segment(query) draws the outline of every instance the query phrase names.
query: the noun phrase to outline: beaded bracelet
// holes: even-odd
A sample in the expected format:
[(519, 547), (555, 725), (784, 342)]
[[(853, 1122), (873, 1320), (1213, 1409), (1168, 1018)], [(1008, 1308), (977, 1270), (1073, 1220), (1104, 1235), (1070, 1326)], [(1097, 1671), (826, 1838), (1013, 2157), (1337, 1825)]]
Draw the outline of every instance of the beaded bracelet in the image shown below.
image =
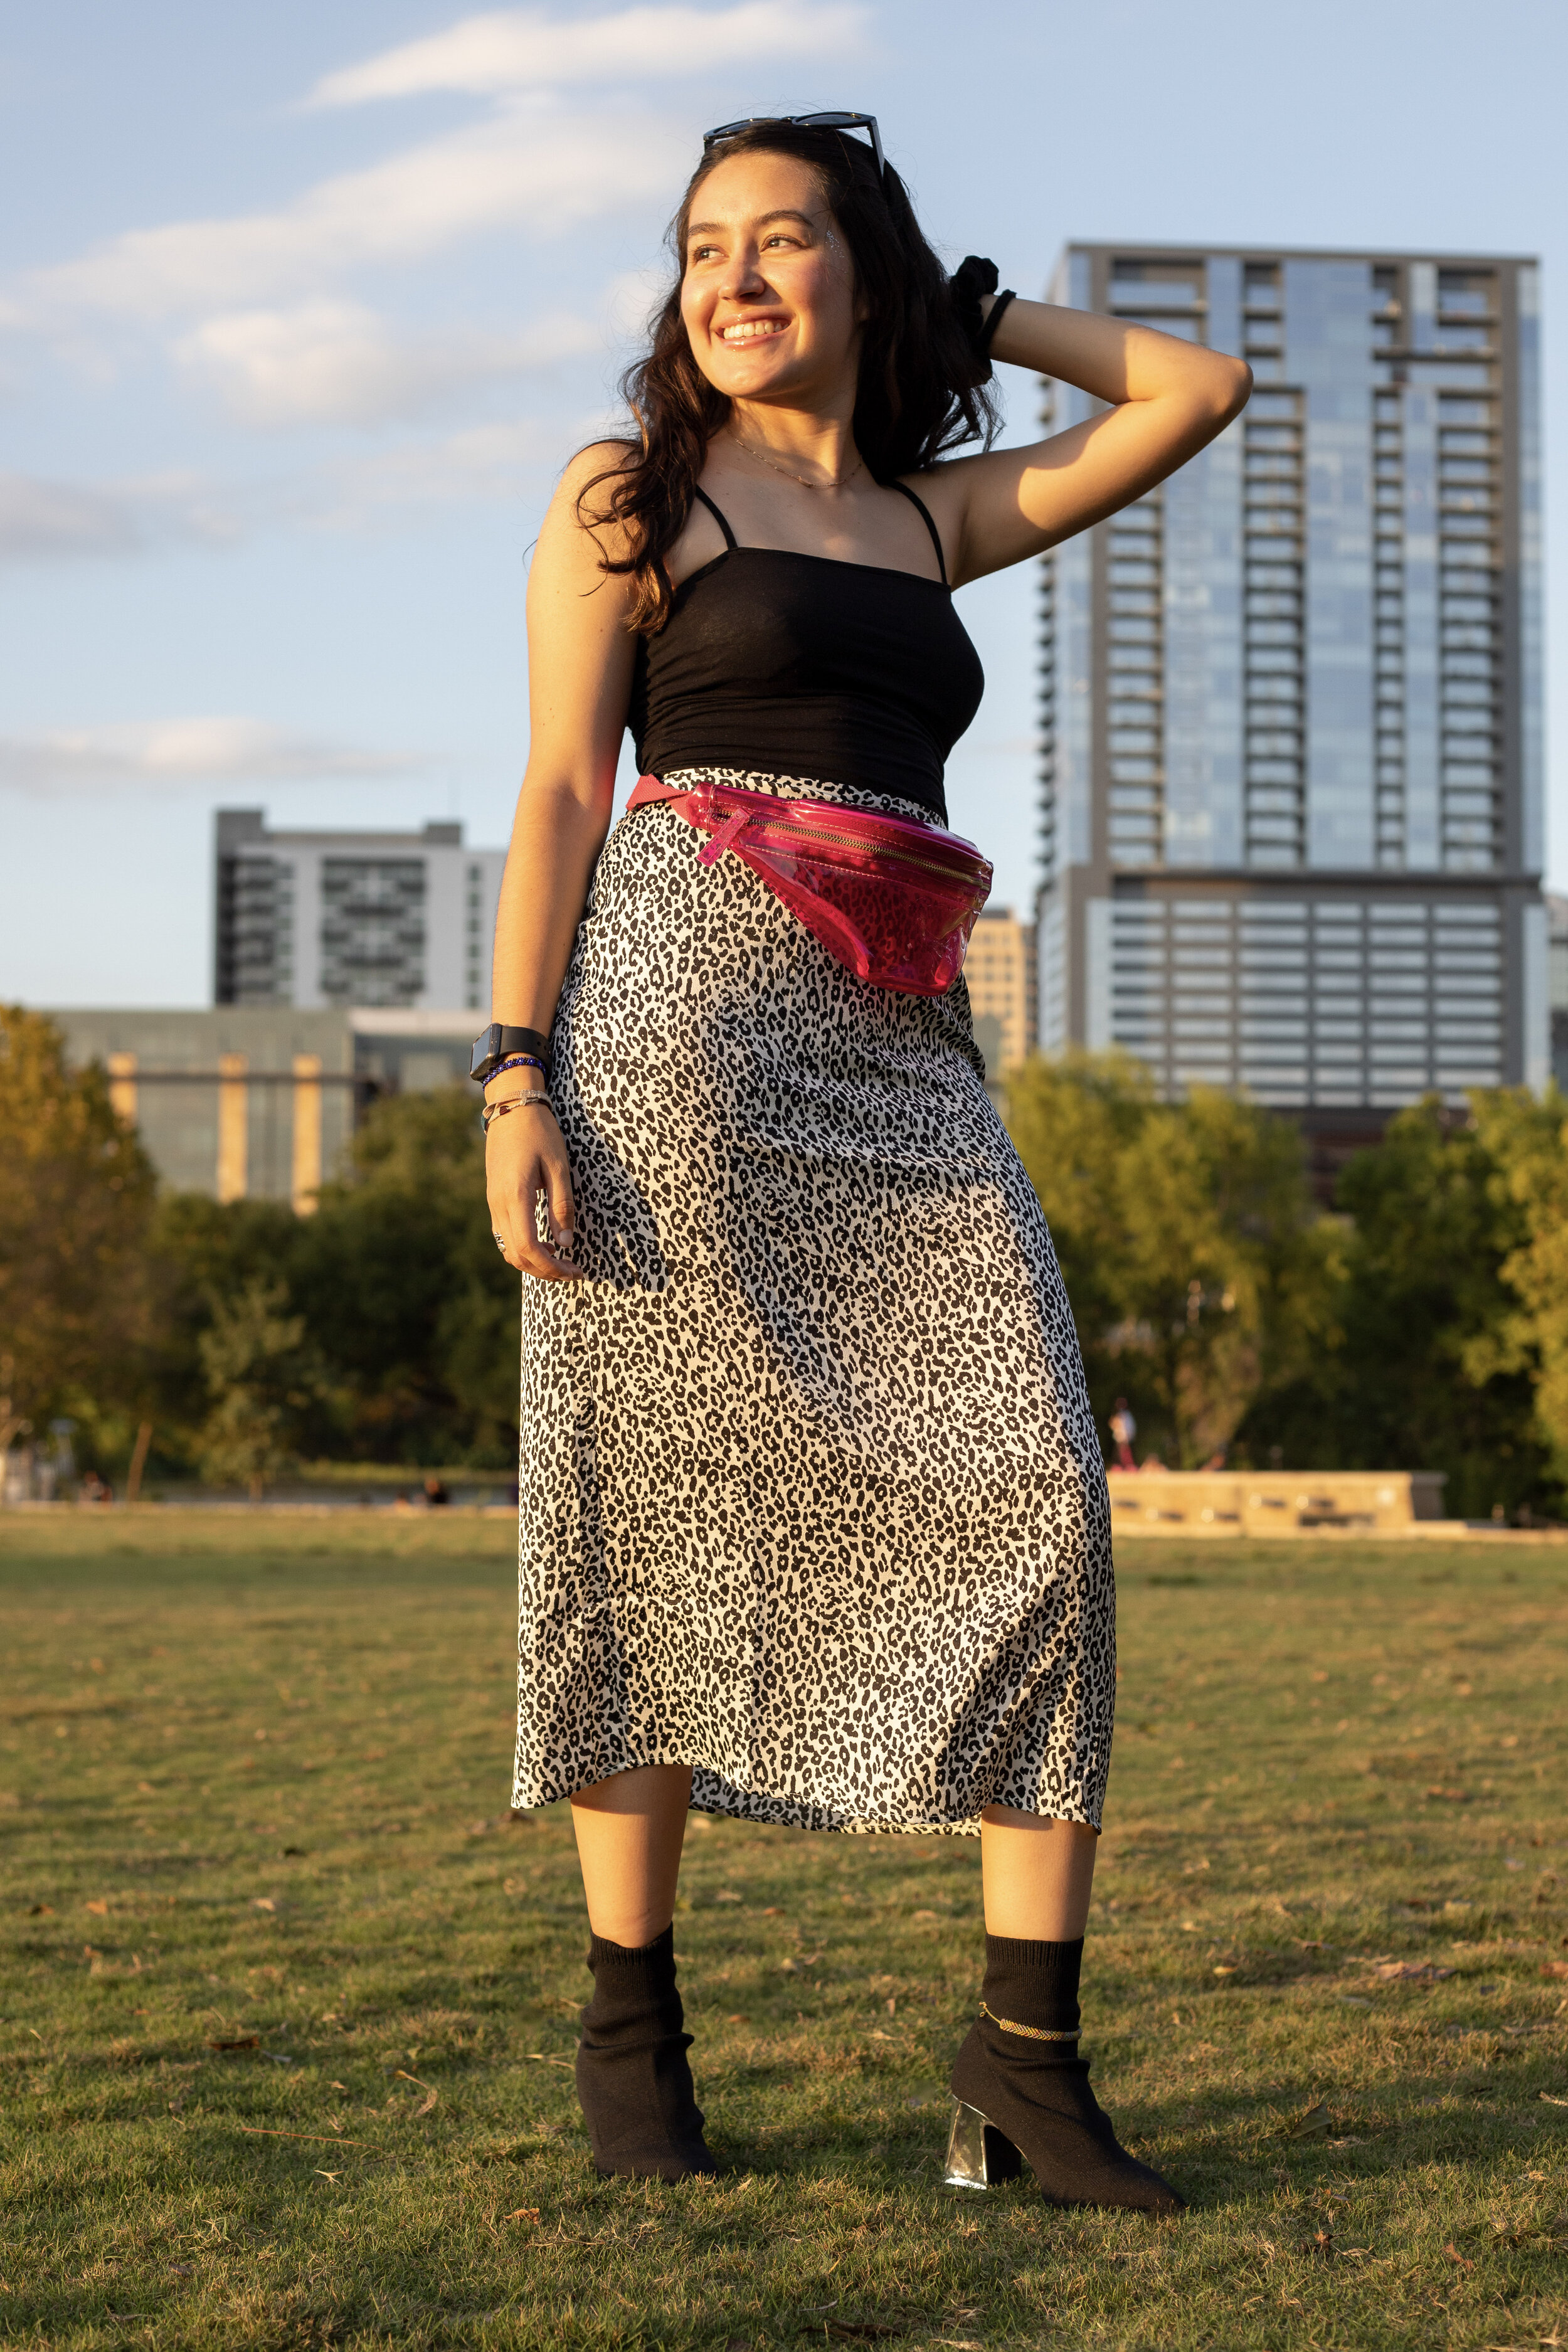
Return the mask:
[(547, 1061), (531, 1054), (520, 1053), (509, 1056), (498, 1064), (486, 1078), (486, 1086), (508, 1070), (526, 1066), (540, 1070), (548, 1085), (551, 1069)]

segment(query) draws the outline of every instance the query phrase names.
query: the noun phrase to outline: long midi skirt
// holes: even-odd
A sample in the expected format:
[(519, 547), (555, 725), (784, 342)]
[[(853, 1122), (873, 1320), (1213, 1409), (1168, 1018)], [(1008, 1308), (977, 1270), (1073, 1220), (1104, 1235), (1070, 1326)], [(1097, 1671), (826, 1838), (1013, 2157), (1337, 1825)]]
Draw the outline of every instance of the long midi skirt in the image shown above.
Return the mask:
[[(974, 1832), (991, 1803), (1099, 1827), (1111, 1743), (1115, 1682), (1114, 1597), (1107, 1488), (1071, 1315), (1040, 1205), (985, 1088), (963, 979), (938, 999), (879, 990), (841, 967), (736, 856), (700, 866), (703, 835), (657, 804), (622, 819), (599, 858), (559, 1005), (552, 1090), (573, 1167), (581, 1283), (523, 1281), (520, 1462), (520, 1705), (514, 1803), (535, 1807), (637, 1766), (690, 1765), (696, 1809), (829, 1832)], [(918, 818), (930, 814), (905, 800), (764, 773), (704, 770), (680, 775)]]

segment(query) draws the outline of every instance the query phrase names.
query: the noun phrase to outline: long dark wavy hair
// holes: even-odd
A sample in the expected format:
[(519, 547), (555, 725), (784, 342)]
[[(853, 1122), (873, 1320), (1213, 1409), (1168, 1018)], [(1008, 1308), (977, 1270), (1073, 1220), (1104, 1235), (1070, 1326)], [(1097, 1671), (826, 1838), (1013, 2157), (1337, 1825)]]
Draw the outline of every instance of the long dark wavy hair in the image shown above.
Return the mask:
[[(605, 572), (634, 577), (629, 626), (648, 635), (662, 628), (673, 600), (663, 560), (686, 526), (710, 437), (728, 419), (731, 403), (705, 377), (693, 355), (679, 306), (689, 225), (695, 193), (716, 164), (737, 153), (765, 152), (793, 156), (812, 167), (851, 254), (859, 295), (867, 307), (853, 422), (854, 440), (869, 472), (879, 483), (920, 471), (951, 450), (978, 439), (989, 447), (999, 420), (986, 362), (978, 357), (954, 308), (947, 274), (919, 226), (906, 189), (889, 164), (880, 179), (869, 147), (846, 133), (763, 119), (705, 158), (692, 176), (668, 235), (677, 264), (676, 282), (650, 321), (650, 348), (622, 377), (620, 390), (638, 430), (629, 461), (595, 475), (579, 494), (576, 511), (590, 528), (612, 520), (626, 532), (627, 553), (601, 559)], [(589, 493), (608, 485), (603, 508), (584, 513)]]

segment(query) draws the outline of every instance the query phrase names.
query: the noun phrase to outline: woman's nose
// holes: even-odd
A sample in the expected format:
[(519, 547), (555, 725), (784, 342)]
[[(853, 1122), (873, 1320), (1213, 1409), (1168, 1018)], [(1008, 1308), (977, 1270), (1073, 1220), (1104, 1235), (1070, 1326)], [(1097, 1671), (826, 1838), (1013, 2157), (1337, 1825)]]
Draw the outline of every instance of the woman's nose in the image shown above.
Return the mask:
[(722, 290), (729, 299), (754, 298), (766, 291), (766, 283), (755, 254), (737, 257), (731, 267), (729, 282)]

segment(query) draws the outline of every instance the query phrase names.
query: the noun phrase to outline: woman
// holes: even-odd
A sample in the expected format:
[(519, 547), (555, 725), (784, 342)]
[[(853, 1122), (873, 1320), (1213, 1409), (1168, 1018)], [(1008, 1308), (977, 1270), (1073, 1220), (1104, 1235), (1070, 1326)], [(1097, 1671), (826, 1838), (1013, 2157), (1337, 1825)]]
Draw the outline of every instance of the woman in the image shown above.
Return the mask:
[[(599, 2169), (677, 2179), (713, 2168), (694, 2097), (670, 1939), (688, 1808), (824, 1830), (980, 1832), (988, 1956), (978, 2019), (957, 2057), (951, 2176), (982, 2185), (1025, 2157), (1053, 2200), (1178, 2210), (1175, 2191), (1119, 2147), (1077, 2057), (1079, 1972), (1113, 1721), (1114, 1604), (1106, 1485), (1071, 1318), (1038, 1204), (984, 1089), (962, 979), (936, 995), (875, 986), (846, 968), (737, 856), (713, 858), (678, 803), (637, 805), (606, 841), (622, 730), (668, 793), (705, 782), (942, 827), (943, 758), (977, 708), (984, 681), (950, 589), (1035, 555), (1148, 490), (1220, 431), (1248, 396), (1243, 364), (1154, 331), (1002, 296), (987, 264), (945, 278), (867, 117), (833, 118), (872, 133), (763, 120), (710, 135), (673, 230), (679, 275), (628, 388), (639, 437), (585, 449), (567, 470), (540, 537), (528, 592), (532, 737), (497, 921), (493, 1040), (487, 1074), (489, 1199), (498, 1244), (523, 1275), (519, 1804), (571, 1797), (592, 1936), (577, 2084)], [(989, 356), (1079, 385), (1108, 405), (1089, 422), (1023, 450), (990, 449)]]

